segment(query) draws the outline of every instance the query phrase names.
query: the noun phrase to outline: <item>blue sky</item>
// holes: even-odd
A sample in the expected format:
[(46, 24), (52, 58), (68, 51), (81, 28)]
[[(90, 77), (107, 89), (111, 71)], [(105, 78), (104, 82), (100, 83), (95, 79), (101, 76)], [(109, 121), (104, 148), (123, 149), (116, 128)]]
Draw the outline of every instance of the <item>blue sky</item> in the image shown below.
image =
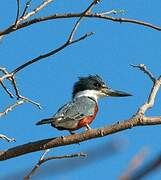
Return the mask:
[[(99, 112), (96, 119), (91, 126), (93, 128), (102, 127), (120, 120), (130, 118), (136, 111), (138, 107), (146, 101), (149, 92), (152, 84), (148, 78), (141, 72), (136, 69), (131, 68), (129, 64), (146, 64), (157, 78), (161, 73), (161, 32), (142, 26), (126, 23), (116, 23), (103, 20), (93, 19), (85, 19), (81, 24), (77, 32), (76, 37), (88, 32), (95, 32), (95, 34), (87, 39), (71, 46), (67, 48), (55, 55), (36, 63), (20, 72), (16, 76), (17, 81), (21, 94), (38, 102), (43, 106), (43, 110), (39, 110), (30, 104), (25, 104), (11, 112), (1, 119), (0, 124), (1, 129), (0, 133), (16, 138), (17, 142), (8, 144), (7, 142), (1, 141), (1, 149), (5, 149), (32, 141), (68, 134), (68, 132), (59, 131), (49, 126), (36, 126), (35, 123), (39, 120), (53, 115), (60, 106), (71, 99), (72, 86), (79, 76), (85, 76), (89, 74), (99, 74), (107, 83), (111, 88), (125, 91), (134, 95), (132, 97), (124, 98), (108, 98), (104, 99), (99, 102)], [(84, 159), (60, 160), (53, 161), (45, 164), (39, 169), (33, 177), (33, 179), (56, 179), (60, 180), (83, 179), (96, 179), (106, 177), (110, 179), (116, 179), (123, 173), (132, 157), (136, 154), (143, 148), (147, 148), (149, 153), (146, 158), (145, 162), (147, 162), (160, 152), (161, 148), (160, 143), (160, 126), (151, 126), (147, 127), (139, 127), (117, 133), (113, 135), (81, 143), (80, 145), (73, 145), (52, 149), (49, 155), (60, 155), (81, 152), (88, 152), (88, 157)], [(74, 24), (77, 19), (61, 19), (40, 23), (5, 36), (0, 45), (0, 66), (4, 67), (11, 71), (16, 67), (25, 62), (39, 55), (47, 52), (59, 46), (64, 43)], [(116, 17), (122, 17), (138, 19), (152, 23), (161, 26), (160, 20), (161, 16), (160, 12), (161, 2), (156, 0), (155, 3), (149, 0), (123, 1), (109, 1), (105, 0), (93, 9), (93, 12), (101, 12), (116, 9), (121, 9), (125, 10), (125, 14), (116, 15)], [(1, 162), (1, 176), (3, 180), (18, 179), (22, 179), (37, 161), (42, 152), (37, 152)], [(56, 13), (71, 12), (79, 12), (86, 8), (91, 1), (81, 0), (73, 1), (75, 0), (67, 1), (56, 1), (40, 12), (37, 16), (42, 16)], [(14, 22), (16, 10), (16, 3), (7, 0), (0, 3), (0, 29), (3, 29)], [(159, 91), (156, 101), (155, 106), (146, 113), (150, 116), (160, 115), (161, 102), (159, 101), (161, 96)], [(1, 88), (1, 110), (14, 101), (9, 99)], [(118, 141), (119, 150), (115, 152), (110, 151), (112, 141)], [(145, 179), (161, 179), (161, 173), (157, 171)], [(36, 3), (33, 2), (32, 7), (36, 7)]]

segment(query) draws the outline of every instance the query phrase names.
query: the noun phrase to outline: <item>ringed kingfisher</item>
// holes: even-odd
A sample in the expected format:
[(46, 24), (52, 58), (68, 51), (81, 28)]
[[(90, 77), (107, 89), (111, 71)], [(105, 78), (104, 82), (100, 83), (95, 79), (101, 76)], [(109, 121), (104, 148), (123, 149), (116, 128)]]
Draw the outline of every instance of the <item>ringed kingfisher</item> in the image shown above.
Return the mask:
[(102, 97), (110, 96), (119, 97), (130, 96), (132, 95), (121, 91), (112, 90), (107, 86), (99, 75), (90, 75), (86, 77), (80, 77), (78, 81), (74, 84), (72, 96), (72, 100), (68, 103), (63, 106), (55, 113), (53, 117), (45, 119), (42, 120), (36, 123), (36, 125), (49, 124), (55, 128), (59, 130), (68, 130), (71, 134), (75, 134), (72, 132), (74, 131), (83, 127), (84, 127), (88, 130), (91, 129), (89, 125), (95, 118), (98, 111), (98, 99)]

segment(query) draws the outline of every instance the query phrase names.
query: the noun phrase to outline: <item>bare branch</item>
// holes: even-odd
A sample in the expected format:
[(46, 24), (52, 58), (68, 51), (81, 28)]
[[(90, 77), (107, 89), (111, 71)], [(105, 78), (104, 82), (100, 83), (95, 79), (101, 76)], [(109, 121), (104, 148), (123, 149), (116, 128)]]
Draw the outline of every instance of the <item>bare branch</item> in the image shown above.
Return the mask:
[(72, 30), (69, 36), (68, 41), (68, 42), (72, 42), (75, 32), (76, 34), (77, 29), (79, 26), (81, 21), (85, 16), (85, 15), (90, 13), (92, 9), (100, 0), (99, 1), (97, 0), (93, 0), (93, 1), (86, 10), (85, 10), (77, 21)]
[(135, 65), (131, 64), (132, 67), (138, 68), (146, 74), (147, 74), (150, 79), (151, 79), (154, 84), (156, 80), (153, 75), (147, 68), (144, 64)]
[(147, 110), (151, 108), (154, 104), (155, 98), (158, 91), (161, 85), (161, 76), (157, 79), (155, 79), (152, 73), (148, 70), (144, 64), (139, 64), (141, 65), (133, 65), (131, 66), (136, 67), (138, 68), (146, 74), (147, 74), (149, 78), (153, 81), (153, 86), (151, 90), (150, 94), (148, 98), (148, 101), (145, 103), (139, 108), (137, 113), (135, 114), (140, 115), (144, 115)]
[(0, 161), (6, 160), (12, 158), (23, 155), (29, 153), (43, 150), (48, 149), (55, 147), (65, 146), (67, 145), (79, 143), (85, 141), (96, 138), (102, 137), (122, 131), (127, 129), (131, 129), (132, 127), (139, 126), (152, 125), (156, 125), (161, 124), (161, 117), (155, 118), (151, 118), (152, 121), (150, 121), (150, 116), (148, 119), (143, 117), (135, 116), (128, 120), (120, 121), (119, 122), (112, 125), (106, 126), (102, 128), (95, 129), (89, 130), (85, 132), (67, 136), (61, 137), (56, 137), (48, 139), (41, 140), (25, 144), (11, 148), (0, 153)]
[(107, 15), (105, 16), (112, 14), (124, 14), (126, 12), (122, 9), (118, 10), (114, 10), (114, 9), (110, 11), (107, 11), (99, 13), (101, 15)]
[(28, 8), (29, 8), (31, 1), (32, 0), (28, 0), (25, 5), (25, 7), (22, 14), (20, 18), (23, 18), (26, 14)]
[(15, 103), (9, 106), (2, 112), (0, 112), (0, 118), (5, 115), (9, 112), (11, 111), (16, 107), (21, 105), (26, 101), (23, 99), (19, 101), (18, 101)]
[(8, 142), (15, 142), (16, 141), (15, 138), (10, 138), (5, 135), (1, 134), (0, 133), (0, 138), (6, 140)]
[(50, 156), (46, 158), (45, 157), (45, 156), (47, 152), (45, 151), (39, 160), (37, 164), (36, 164), (28, 175), (24, 177), (24, 180), (29, 180), (40, 166), (44, 163), (50, 160), (57, 159), (71, 158), (80, 157), (85, 157), (88, 155), (86, 154), (81, 152), (81, 153), (72, 154), (70, 155), (56, 156)]
[(17, 0), (17, 10), (16, 19), (14, 25), (17, 26), (17, 22), (19, 18), (20, 8), (20, 0)]
[(11, 81), (16, 93), (17, 99), (21, 99), (25, 101), (26, 102), (28, 102), (34, 105), (35, 105), (40, 109), (42, 109), (41, 105), (38, 103), (32, 100), (21, 95), (20, 96), (19, 90), (16, 84), (16, 81), (14, 76), (12, 76), (11, 79)]
[(13, 95), (7, 88), (3, 83), (4, 78), (5, 79), (8, 79), (11, 83), (15, 91), (17, 98), (17, 99), (21, 99), (22, 100), (15, 103), (16, 104), (11, 105), (5, 109), (1, 114), (0, 112), (0, 117), (5, 115), (10, 111), (17, 106), (18, 106), (24, 103), (24, 102), (28, 102), (35, 105), (40, 109), (42, 109), (41, 105), (38, 103), (32, 100), (21, 95), (20, 95), (18, 87), (17, 87), (15, 78), (13, 73), (9, 73), (5, 68), (0, 67), (0, 71), (5, 74), (4, 76), (0, 77), (0, 83), (6, 92), (12, 97), (13, 97)]
[(116, 14), (117, 14), (117, 11), (113, 9), (114, 10), (108, 11), (107, 11), (99, 13), (99, 14), (103, 15)]
[(23, 96), (19, 94), (19, 98), (26, 102), (30, 103), (36, 106), (40, 109), (42, 109), (41, 105), (38, 103), (30, 99)]
[(161, 78), (160, 78), (156, 80), (154, 84), (152, 89), (148, 98), (148, 100), (144, 105), (139, 108), (138, 114), (143, 114), (154, 105), (155, 98), (158, 91), (161, 85)]
[(55, 0), (45, 0), (45, 1), (32, 11), (26, 14), (27, 13), (23, 13), (24, 15), (17, 21), (17, 25), (18, 24), (22, 21), (26, 20), (30, 17), (34, 15), (45, 7), (50, 3)]
[(15, 91), (17, 98), (18, 100), (20, 97), (20, 95), (19, 90), (16, 84), (16, 81), (14, 76), (11, 77), (11, 82)]
[[(0, 31), (0, 36), (11, 33), (22, 28), (24, 28), (36, 23), (38, 23), (51, 20), (59, 19), (70, 18), (81, 17), (82, 15), (82, 13), (69, 13), (65, 14), (55, 14), (44, 17), (41, 17), (30, 20), (23, 23), (18, 24), (16, 28), (16, 30), (13, 25), (2, 31)], [(117, 18), (110, 16), (105, 15), (107, 14), (97, 13), (89, 13), (91, 14), (87, 14), (83, 16), (90, 18), (104, 19), (104, 20), (116, 22), (121, 23), (125, 22), (126, 23), (130, 23), (139, 25), (151, 28), (156, 30), (161, 31), (161, 27), (147, 22), (133, 19), (123, 18)]]
[(50, 150), (51, 149), (46, 149), (40, 158), (40, 161), (42, 161)]
[(82, 40), (83, 40), (88, 37), (94, 34), (94, 32), (90, 32), (85, 34), (84, 35), (77, 39), (73, 40), (70, 44), (76, 43)]
[(85, 34), (87, 35), (84, 35), (84, 36), (73, 41), (69, 43), (65, 43), (61, 46), (56, 49), (53, 50), (45, 54), (39, 56), (31, 60), (30, 60), (23, 64), (18, 67), (12, 71), (13, 76), (14, 75), (21, 70), (34, 63), (39, 61), (40, 60), (44, 59), (57, 53), (68, 46), (69, 46), (74, 43), (76, 43), (84, 39), (90, 35)]
[[(0, 69), (0, 71), (5, 72), (3, 76), (1, 77), (0, 78), (0, 83), (2, 83), (5, 79), (9, 79), (7, 80), (12, 81), (11, 78), (13, 75), (13, 74), (8, 73), (6, 69), (5, 71), (5, 68), (4, 68)], [(1, 70), (3, 69), (4, 71)]]
[(5, 91), (10, 97), (10, 98), (14, 98), (14, 96), (4, 84), (3, 82), (0, 82), (1, 85)]
[(0, 71), (4, 74), (8, 74), (8, 70), (7, 72), (6, 68), (0, 67)]

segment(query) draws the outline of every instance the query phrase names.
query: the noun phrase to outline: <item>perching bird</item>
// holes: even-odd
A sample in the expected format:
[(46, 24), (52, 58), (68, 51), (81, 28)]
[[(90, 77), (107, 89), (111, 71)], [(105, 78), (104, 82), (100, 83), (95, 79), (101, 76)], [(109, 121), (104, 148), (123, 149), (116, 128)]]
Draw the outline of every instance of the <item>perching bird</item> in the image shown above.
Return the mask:
[(59, 130), (68, 130), (72, 135), (73, 131), (79, 129), (85, 126), (88, 131), (90, 128), (89, 124), (91, 124), (93, 120), (94, 120), (98, 111), (98, 99), (101, 97), (111, 96), (122, 97), (126, 96), (130, 96), (132, 95), (121, 91), (116, 91), (109, 88), (103, 81), (100, 76), (96, 75), (91, 75), (87, 77), (80, 77), (78, 81), (74, 84), (72, 96), (72, 100), (68, 103), (63, 106), (57, 111), (53, 117), (46, 119), (44, 119), (36, 123), (36, 125), (49, 124)]

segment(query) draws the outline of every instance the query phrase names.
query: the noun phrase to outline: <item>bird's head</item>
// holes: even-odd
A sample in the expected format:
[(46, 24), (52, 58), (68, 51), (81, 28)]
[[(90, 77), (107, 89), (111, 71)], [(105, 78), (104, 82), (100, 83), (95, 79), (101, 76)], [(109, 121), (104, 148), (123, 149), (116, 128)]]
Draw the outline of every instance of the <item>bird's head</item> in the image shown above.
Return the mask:
[(73, 91), (73, 98), (82, 96), (86, 96), (94, 98), (97, 101), (98, 98), (107, 96), (122, 97), (126, 96), (130, 96), (132, 95), (121, 91), (113, 90), (108, 87), (99, 75), (90, 75), (86, 77), (80, 77), (78, 81), (74, 84)]

